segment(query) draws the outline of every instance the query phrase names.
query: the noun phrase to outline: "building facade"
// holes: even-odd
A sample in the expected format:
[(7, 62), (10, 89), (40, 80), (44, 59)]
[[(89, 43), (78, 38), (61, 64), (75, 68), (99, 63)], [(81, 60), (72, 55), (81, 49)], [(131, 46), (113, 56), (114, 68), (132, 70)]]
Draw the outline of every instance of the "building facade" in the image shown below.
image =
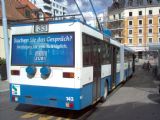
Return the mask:
[(137, 52), (140, 59), (141, 58), (148, 52), (149, 44), (156, 44), (160, 43), (160, 0), (113, 0), (113, 2), (112, 6), (108, 8), (108, 21), (107, 26), (111, 29), (112, 33), (112, 37), (116, 38), (118, 41), (128, 46)]
[[(7, 25), (8, 29), (9, 44), (11, 40), (10, 39), (11, 28), (10, 27), (12, 22), (23, 21), (27, 20), (28, 22), (31, 21), (31, 22), (35, 21), (39, 21), (39, 16), (37, 15), (40, 11), (41, 14), (43, 12), (39, 9), (37, 7), (27, 0), (11, 0), (13, 1), (9, 0), (5, 0), (6, 8), (6, 14), (8, 26)], [(3, 32), (2, 17), (2, 10), (0, 5), (0, 58), (6, 58), (5, 55), (4, 38)]]
[(28, 0), (33, 3), (32, 4), (36, 5), (38, 8), (43, 9), (41, 10), (47, 14), (52, 17), (61, 16), (65, 15), (67, 13), (66, 8), (67, 10), (66, 6), (59, 3), (55, 0)]

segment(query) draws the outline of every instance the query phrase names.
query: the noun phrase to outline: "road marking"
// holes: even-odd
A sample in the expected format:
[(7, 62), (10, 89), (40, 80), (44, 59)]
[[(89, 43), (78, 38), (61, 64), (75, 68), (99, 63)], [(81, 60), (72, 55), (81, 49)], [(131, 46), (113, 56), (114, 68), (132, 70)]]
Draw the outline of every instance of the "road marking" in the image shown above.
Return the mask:
[(39, 119), (37, 120), (50, 120), (54, 117), (49, 114), (56, 113), (53, 111), (48, 111), (48, 113), (47, 111), (45, 115), (41, 115)]
[(63, 118), (59, 117), (55, 120), (63, 120), (61, 119)]
[(66, 118), (65, 120), (70, 120), (70, 118)]
[(21, 118), (26, 119), (32, 118), (38, 116), (40, 112), (41, 113), (44, 112), (45, 108), (40, 108), (38, 109), (37, 109), (29, 113), (27, 113), (21, 116)]
[(47, 116), (42, 116), (37, 120), (50, 120), (54, 117), (52, 116), (46, 115)]

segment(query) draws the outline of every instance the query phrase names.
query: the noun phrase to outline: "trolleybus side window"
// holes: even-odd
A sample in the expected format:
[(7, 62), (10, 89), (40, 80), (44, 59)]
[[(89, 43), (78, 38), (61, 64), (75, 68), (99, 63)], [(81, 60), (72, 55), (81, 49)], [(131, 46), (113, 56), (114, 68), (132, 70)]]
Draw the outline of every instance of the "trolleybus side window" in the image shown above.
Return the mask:
[(92, 42), (89, 36), (88, 36), (84, 34), (83, 35), (83, 64), (84, 66), (88, 66), (92, 65), (92, 59), (91, 61), (92, 51)]
[(102, 57), (101, 55), (102, 59), (101, 60), (102, 64), (109, 64), (110, 62), (110, 48), (109, 44), (108, 44), (104, 42), (102, 42), (101, 46), (102, 52), (101, 50), (102, 54)]
[(128, 52), (126, 51), (124, 51), (124, 61), (127, 62), (128, 60)]
[[(100, 57), (101, 63), (104, 64), (109, 64), (110, 62), (110, 48), (109, 44), (103, 41), (97, 39), (88, 35), (84, 34), (83, 35), (83, 66), (90, 66), (96, 64), (97, 60), (94, 60), (98, 57)], [(99, 52), (101, 54), (96, 54)], [(99, 55), (101, 56), (96, 56)]]
[(93, 64), (96, 65), (101, 64), (102, 58), (102, 47), (101, 47), (103, 43), (103, 42), (94, 38), (93, 43), (94, 41), (93, 46), (93, 59), (92, 57), (93, 61)]
[(120, 49), (118, 47), (116, 50), (117, 62), (118, 63), (120, 63)]

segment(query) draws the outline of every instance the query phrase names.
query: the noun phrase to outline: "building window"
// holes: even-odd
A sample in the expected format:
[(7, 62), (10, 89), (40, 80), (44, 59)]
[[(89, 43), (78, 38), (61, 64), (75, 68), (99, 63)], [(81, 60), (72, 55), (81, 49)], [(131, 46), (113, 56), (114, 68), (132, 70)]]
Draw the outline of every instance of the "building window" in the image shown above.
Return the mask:
[(129, 44), (133, 44), (131, 43), (133, 42), (131, 38), (127, 39), (129, 40)]
[(139, 44), (142, 44), (142, 38), (139, 38)]
[(159, 15), (160, 13), (160, 8), (159, 10)]
[(129, 0), (128, 2), (128, 6), (132, 6), (133, 4), (133, 0)]
[(152, 4), (152, 0), (147, 0), (147, 2), (150, 6)]
[(50, 11), (52, 8), (46, 5), (42, 6), (45, 8), (43, 9)]
[(158, 23), (160, 24), (160, 16), (158, 19)]
[(129, 21), (129, 26), (132, 26), (132, 21)]
[(51, 1), (49, 0), (43, 0), (45, 3), (50, 4), (51, 4)]
[(150, 27), (148, 30), (149, 34), (152, 34), (152, 29)]
[(149, 15), (152, 15), (152, 10), (149, 10)]
[(137, 0), (137, 5), (139, 5), (139, 6), (143, 5), (143, 0)]
[(158, 41), (160, 44), (160, 37)]
[(157, 0), (158, 3), (160, 3), (160, 0)]
[(160, 28), (158, 28), (158, 32), (160, 35)]
[(129, 35), (132, 35), (132, 30), (129, 30)]
[(152, 43), (152, 38), (149, 38), (149, 41), (147, 42)]
[(30, 11), (26, 9), (25, 12), (25, 16), (28, 18), (32, 17), (31, 16), (31, 12)]
[(152, 19), (149, 19), (148, 22), (151, 26), (153, 23), (152, 24)]
[(139, 29), (139, 34), (142, 34), (142, 29)]
[(139, 11), (139, 16), (143, 15), (142, 14), (142, 11)]
[(129, 16), (131, 17), (132, 16), (132, 12), (129, 12)]
[(139, 24), (141, 27), (142, 23), (142, 20), (139, 20)]

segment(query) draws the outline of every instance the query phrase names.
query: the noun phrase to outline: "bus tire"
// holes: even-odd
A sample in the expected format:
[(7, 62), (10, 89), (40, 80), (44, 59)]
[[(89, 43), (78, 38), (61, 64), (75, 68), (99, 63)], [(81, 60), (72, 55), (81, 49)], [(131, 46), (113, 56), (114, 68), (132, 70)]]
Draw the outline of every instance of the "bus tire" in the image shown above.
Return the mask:
[(102, 103), (106, 101), (107, 100), (108, 92), (108, 86), (107, 82), (105, 82), (104, 93), (105, 94), (101, 97), (100, 102), (102, 102)]

